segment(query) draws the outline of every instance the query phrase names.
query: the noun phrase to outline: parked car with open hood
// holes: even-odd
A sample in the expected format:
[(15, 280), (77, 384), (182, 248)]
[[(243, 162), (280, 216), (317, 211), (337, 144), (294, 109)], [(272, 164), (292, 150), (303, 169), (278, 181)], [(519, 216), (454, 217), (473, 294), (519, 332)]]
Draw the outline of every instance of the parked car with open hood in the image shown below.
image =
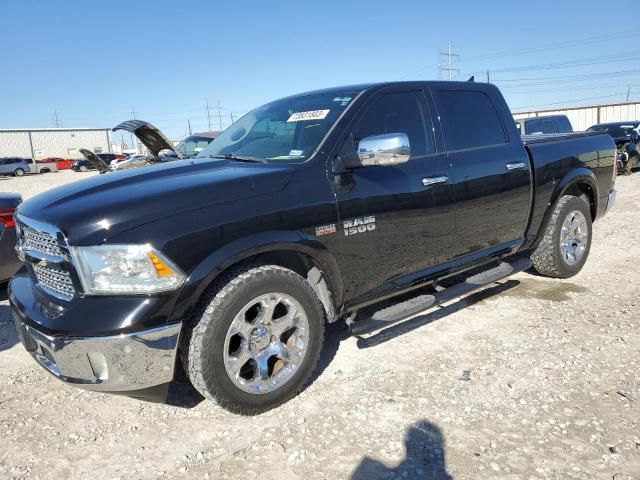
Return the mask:
[[(91, 170), (100, 170), (99, 165), (104, 164), (108, 171), (110, 162), (116, 159), (123, 160), (127, 158), (126, 156), (121, 154), (107, 153), (97, 153), (90, 152), (94, 155), (101, 161), (99, 162), (91, 161), (85, 157), (85, 158), (74, 161), (71, 168), (77, 172), (85, 172)], [(83, 150), (86, 152), (89, 150), (80, 149), (80, 153), (84, 155)]]
[(587, 131), (607, 133), (612, 137), (617, 147), (618, 153), (619, 172), (625, 172), (629, 175), (633, 169), (640, 167), (640, 121), (629, 121), (627, 122), (613, 122), (594, 125), (590, 127)]

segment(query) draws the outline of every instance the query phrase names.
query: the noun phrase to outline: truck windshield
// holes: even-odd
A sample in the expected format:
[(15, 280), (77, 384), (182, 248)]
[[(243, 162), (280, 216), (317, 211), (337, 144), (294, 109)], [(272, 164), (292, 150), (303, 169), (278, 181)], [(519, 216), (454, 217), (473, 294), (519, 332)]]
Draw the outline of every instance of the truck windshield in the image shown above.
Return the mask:
[(303, 162), (311, 156), (328, 131), (355, 96), (353, 92), (318, 94), (290, 97), (266, 104), (253, 110), (238, 120), (198, 154), (196, 158), (221, 156), (232, 154), (238, 157), (250, 157), (262, 159), (270, 163), (280, 162), (297, 163)]

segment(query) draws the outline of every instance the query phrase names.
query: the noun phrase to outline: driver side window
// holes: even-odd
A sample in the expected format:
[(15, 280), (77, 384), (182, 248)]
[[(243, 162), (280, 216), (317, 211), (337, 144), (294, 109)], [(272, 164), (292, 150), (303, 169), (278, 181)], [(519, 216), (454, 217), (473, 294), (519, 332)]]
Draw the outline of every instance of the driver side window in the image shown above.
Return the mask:
[(419, 92), (397, 92), (383, 95), (375, 100), (369, 107), (353, 131), (354, 145), (357, 152), (359, 141), (366, 137), (391, 133), (405, 133), (409, 139), (412, 158), (417, 156), (434, 153), (435, 149), (432, 135), (427, 135), (428, 131), (423, 106)]

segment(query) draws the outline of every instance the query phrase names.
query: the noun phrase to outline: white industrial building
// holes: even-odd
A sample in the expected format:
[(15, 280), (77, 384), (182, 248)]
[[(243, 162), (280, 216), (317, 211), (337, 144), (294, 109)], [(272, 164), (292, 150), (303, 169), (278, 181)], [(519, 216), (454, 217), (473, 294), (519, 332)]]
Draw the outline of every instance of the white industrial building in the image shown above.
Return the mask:
[(98, 153), (104, 153), (112, 151), (109, 133), (109, 129), (83, 128), (43, 128), (41, 129), (0, 129), (0, 157), (6, 157), (11, 156), (38, 159), (49, 157), (56, 157), (74, 159), (83, 158), (78, 149), (85, 148)]
[(625, 103), (596, 105), (578, 107), (573, 107), (561, 109), (529, 111), (513, 113), (513, 117), (516, 119), (531, 117), (564, 114), (568, 117), (575, 131), (583, 131), (591, 126), (599, 123), (631, 121), (640, 120), (640, 102)]

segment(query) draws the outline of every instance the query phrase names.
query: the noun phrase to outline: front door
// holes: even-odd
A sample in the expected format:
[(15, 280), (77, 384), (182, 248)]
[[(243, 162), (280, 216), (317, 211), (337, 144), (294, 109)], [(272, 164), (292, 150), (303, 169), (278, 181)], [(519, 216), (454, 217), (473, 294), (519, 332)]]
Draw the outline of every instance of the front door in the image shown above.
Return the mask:
[(422, 91), (387, 91), (379, 93), (368, 101), (361, 113), (346, 133), (347, 138), (352, 134), (356, 152), (360, 140), (366, 137), (390, 133), (404, 133), (409, 137), (411, 156), (407, 163), (390, 166), (371, 166), (352, 170), (348, 183), (336, 188), (342, 240), (342, 269), (346, 301), (367, 300), (362, 296), (369, 291), (372, 296), (378, 296), (411, 282), (416, 273), (450, 259), (452, 238), (454, 231), (454, 199), (452, 189), (447, 180), (451, 174), (451, 168), (445, 155), (437, 150), (428, 108)]

